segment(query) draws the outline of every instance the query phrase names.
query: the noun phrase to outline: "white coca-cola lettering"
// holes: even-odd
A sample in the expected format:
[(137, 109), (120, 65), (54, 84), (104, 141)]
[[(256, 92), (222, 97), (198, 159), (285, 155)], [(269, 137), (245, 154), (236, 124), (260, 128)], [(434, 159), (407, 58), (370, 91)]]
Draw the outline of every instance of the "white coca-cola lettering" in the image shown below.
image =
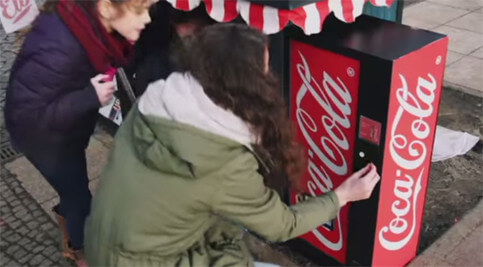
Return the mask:
[[(342, 151), (349, 151), (349, 143), (347, 138), (341, 128), (349, 129), (352, 126), (348, 116), (352, 113), (350, 106), (352, 99), (350, 93), (344, 83), (338, 77), (335, 81), (325, 70), (323, 73), (322, 88), (311, 74), (307, 61), (300, 51), (299, 52), (302, 63), (297, 65), (297, 70), (303, 83), (296, 95), (296, 117), (298, 125), (303, 135), (309, 146), (309, 152), (308, 172), (311, 178), (307, 183), (308, 190), (311, 195), (315, 196), (321, 193), (325, 193), (333, 189), (333, 183), (325, 168), (327, 168), (337, 175), (346, 175), (348, 172), (348, 165)], [(327, 136), (322, 136), (319, 143), (311, 137), (310, 133), (317, 133), (319, 120), (315, 120), (308, 112), (301, 107), (301, 102), (307, 96), (313, 97), (323, 110), (325, 114), (320, 119), (320, 123), (325, 131), (327, 132)], [(343, 244), (341, 223), (339, 215), (336, 219), (338, 234), (336, 240), (328, 240), (319, 230), (313, 230), (315, 237), (327, 247), (335, 251), (341, 250)], [(314, 164), (314, 156), (316, 156), (325, 166)]]
[(308, 186), (310, 194), (313, 196), (317, 195), (315, 191), (317, 189), (322, 192), (324, 193), (328, 192), (333, 188), (333, 184), (325, 169), (321, 166), (317, 166), (312, 160), (313, 156), (313, 152), (309, 149), (309, 154), (310, 160), (308, 164), (308, 169), (310, 177), (311, 175), (312, 181), (308, 181)]
[[(384, 233), (391, 232), (392, 234), (399, 235), (403, 234), (409, 226), (407, 220), (403, 217), (409, 213), (409, 209), (405, 212), (396, 215), (397, 208), (394, 207), (400, 203), (397, 199), (394, 203), (391, 210), (396, 217), (397, 218), (392, 219), (388, 226), (383, 226), (379, 233), (379, 240), (382, 246), (388, 250), (393, 251), (398, 250), (404, 247), (412, 238), (416, 229), (416, 221), (417, 203), (418, 197), (422, 187), (421, 183), (424, 172), (424, 167), (420, 173), (416, 182), (416, 186), (410, 202), (411, 203), (412, 218), (411, 223), (411, 228), (409, 232), (404, 236), (402, 236), (394, 241), (389, 240), (385, 238)], [(395, 188), (395, 195), (398, 190), (399, 189)], [(412, 179), (409, 175), (407, 178)], [(399, 227), (398, 224), (403, 224)], [(406, 198), (405, 201), (409, 202)]]
[[(396, 178), (393, 192), (397, 200), (392, 203), (391, 212), (394, 216), (387, 226), (382, 227), (378, 235), (380, 244), (388, 250), (394, 251), (403, 248), (413, 237), (416, 227), (416, 217), (418, 197), (422, 187), (421, 182), (425, 169), (422, 165), (427, 158), (428, 148), (423, 140), (430, 136), (431, 130), (427, 121), (427, 118), (434, 115), (433, 103), (435, 99), (435, 91), (437, 87), (437, 83), (434, 77), (428, 73), (429, 80), (419, 76), (417, 82), (416, 95), (412, 94), (409, 90), (406, 79), (403, 75), (399, 74), (402, 87), (397, 89), (396, 96), (399, 106), (391, 126), (391, 133), (389, 143), (389, 147), (391, 158), (398, 167), (395, 174)], [(410, 116), (414, 118), (410, 126), (399, 126), (404, 116)], [(418, 176), (416, 180), (411, 176), (410, 172), (418, 172)], [(405, 136), (410, 133), (413, 135)]]
[(312, 231), (316, 238), (322, 243), (330, 249), (334, 251), (338, 251), (342, 249), (343, 242), (342, 235), (342, 229), (340, 217), (338, 211), (337, 217), (335, 221), (335, 223), (337, 223), (336, 229), (338, 229), (338, 238), (336, 242), (328, 240), (320, 231), (316, 230), (318, 229)]
[[(329, 114), (333, 115), (333, 118), (337, 120), (343, 127), (347, 128), (351, 125), (349, 119), (347, 116), (351, 114), (351, 110), (349, 105), (352, 101), (350, 93), (347, 89), (343, 82), (337, 77), (339, 84), (336, 83), (328, 73), (324, 71), (323, 74), (323, 86), (330, 99), (342, 113), (342, 117), (338, 116), (337, 113)], [(327, 104), (328, 100), (324, 93), (325, 92), (320, 92)], [(343, 103), (339, 101), (339, 97), (342, 98)], [(338, 95), (338, 96), (334, 95), (333, 89)]]
[[(346, 110), (347, 103), (351, 103), (352, 99), (346, 87), (338, 77), (338, 84), (324, 71), (323, 79), (324, 91), (311, 75), (309, 67), (303, 55), (299, 52), (303, 64), (297, 64), (297, 69), (303, 83), (298, 92), (296, 98), (296, 106), (297, 104), (296, 116), (299, 127), (310, 147), (319, 158), (323, 162), (335, 173), (339, 175), (343, 175), (347, 174), (347, 161), (343, 156), (341, 150), (344, 147), (348, 147), (347, 140), (339, 126), (349, 128), (350, 122), (347, 116), (351, 114), (350, 108)], [(335, 137), (335, 132), (340, 134), (339, 138), (331, 139), (323, 136), (320, 141), (323, 151), (312, 138), (307, 130), (307, 126), (311, 132), (317, 132), (317, 125), (311, 116), (304, 109), (300, 108), (301, 101), (306, 95), (308, 91), (310, 94), (325, 111), (327, 115), (321, 117), (325, 129), (331, 137)], [(336, 107), (340, 107), (343, 109), (338, 109), (342, 115), (338, 114), (331, 103)], [(341, 97), (344, 102), (340, 101), (335, 95), (336, 94)], [(334, 97), (336, 99), (328, 99), (327, 94)], [(317, 90), (313, 87), (317, 86)]]
[[(330, 118), (326, 116), (322, 116), (322, 123), (327, 132), (333, 141), (334, 140), (336, 144), (340, 147), (345, 150), (349, 150), (349, 144), (347, 139), (341, 129), (337, 127), (336, 126), (335, 121)], [(332, 131), (336, 130), (337, 134)]]

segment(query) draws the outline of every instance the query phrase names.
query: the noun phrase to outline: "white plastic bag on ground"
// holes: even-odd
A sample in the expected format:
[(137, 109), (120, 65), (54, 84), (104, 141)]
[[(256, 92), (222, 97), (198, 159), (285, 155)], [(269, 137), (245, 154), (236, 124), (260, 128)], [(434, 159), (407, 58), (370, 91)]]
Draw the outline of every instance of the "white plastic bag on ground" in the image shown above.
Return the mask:
[(454, 131), (437, 125), (436, 131), (433, 152), (432, 158), (432, 162), (442, 161), (456, 156), (465, 154), (472, 148), (476, 145), (479, 140), (479, 137), (469, 134), (465, 132)]

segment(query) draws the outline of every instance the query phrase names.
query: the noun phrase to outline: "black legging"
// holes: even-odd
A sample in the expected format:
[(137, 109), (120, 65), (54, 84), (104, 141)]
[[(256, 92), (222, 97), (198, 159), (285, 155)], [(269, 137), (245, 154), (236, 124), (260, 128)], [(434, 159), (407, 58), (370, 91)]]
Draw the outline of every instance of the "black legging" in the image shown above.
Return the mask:
[(85, 220), (89, 213), (90, 209), (91, 194), (88, 185), (89, 182), (87, 172), (85, 149), (77, 146), (57, 144), (43, 144), (30, 145), (22, 149), (23, 153), (32, 164), (37, 168), (59, 195), (60, 199), (60, 204), (58, 208), (59, 214), (65, 217), (67, 230), (70, 240), (70, 244), (74, 250), (83, 248), (83, 237)]

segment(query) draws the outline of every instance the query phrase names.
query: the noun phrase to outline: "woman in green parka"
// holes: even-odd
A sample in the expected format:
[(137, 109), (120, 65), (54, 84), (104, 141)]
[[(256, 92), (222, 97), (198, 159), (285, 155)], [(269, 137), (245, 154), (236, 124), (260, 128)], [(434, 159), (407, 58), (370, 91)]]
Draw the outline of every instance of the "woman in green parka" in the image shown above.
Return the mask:
[(243, 24), (217, 24), (206, 28), (193, 40), (186, 58), (186, 72), (174, 73), (166, 79), (151, 83), (116, 134), (115, 143), (92, 204), (91, 214), (86, 225), (85, 252), (90, 266), (252, 266), (254, 261), (241, 240), (244, 227), (271, 241), (284, 241), (301, 235), (334, 218), (340, 208), (348, 202), (368, 198), (379, 178), (374, 166), (370, 164), (350, 177), (333, 192), (310, 198), (293, 206), (284, 205), (275, 191), (267, 187), (264, 178), (265, 170), (284, 174), (293, 185), (297, 186), (297, 179), (306, 167), (300, 148), (292, 136), (293, 129), (275, 79), (268, 69), (267, 37)]

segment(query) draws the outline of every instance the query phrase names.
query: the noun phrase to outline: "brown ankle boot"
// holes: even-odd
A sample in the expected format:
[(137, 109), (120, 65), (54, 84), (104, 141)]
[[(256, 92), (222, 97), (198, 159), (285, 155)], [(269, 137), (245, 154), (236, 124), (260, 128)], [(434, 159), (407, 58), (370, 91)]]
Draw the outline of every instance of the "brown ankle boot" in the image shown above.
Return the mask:
[(82, 250), (76, 250), (72, 249), (69, 243), (69, 236), (66, 227), (65, 219), (58, 211), (58, 205), (57, 205), (52, 208), (52, 210), (56, 216), (57, 221), (61, 232), (62, 238), (61, 245), (62, 253), (62, 257), (66, 259), (74, 261), (78, 267), (87, 267), (87, 263), (86, 261)]
[(84, 255), (82, 250), (75, 250), (70, 247), (68, 243), (67, 245), (67, 249), (62, 252), (62, 256), (66, 259), (73, 261), (76, 263), (76, 266), (81, 267), (86, 267), (88, 266)]
[(58, 224), (62, 237), (61, 245), (61, 249), (64, 251), (68, 249), (70, 247), (68, 246), (69, 240), (69, 236), (66, 228), (66, 224), (65, 219), (58, 211), (58, 209), (59, 205), (57, 205), (52, 208), (52, 211), (55, 213)]
[(75, 258), (75, 262), (77, 267), (88, 267), (88, 265), (82, 250), (77, 250), (79, 251), (74, 251)]

